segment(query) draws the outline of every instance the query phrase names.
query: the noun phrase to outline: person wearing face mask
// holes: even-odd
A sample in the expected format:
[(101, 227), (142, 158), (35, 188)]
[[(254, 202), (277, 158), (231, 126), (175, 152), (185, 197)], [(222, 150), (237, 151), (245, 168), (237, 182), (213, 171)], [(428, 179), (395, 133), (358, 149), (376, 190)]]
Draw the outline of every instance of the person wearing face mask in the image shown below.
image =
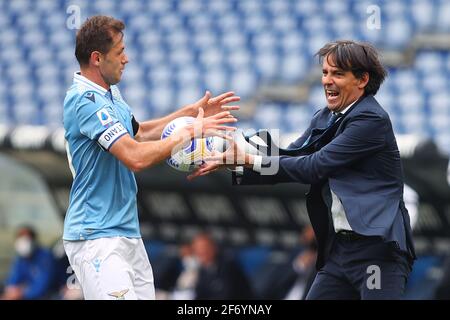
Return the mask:
[(19, 228), (16, 234), (16, 238), (14, 244), (16, 255), (12, 265), (8, 279), (6, 281), (5, 289), (1, 297), (2, 300), (44, 299), (48, 297), (52, 289), (55, 263), (53, 256), (50, 250), (45, 249), (38, 244), (35, 230), (27, 225)]

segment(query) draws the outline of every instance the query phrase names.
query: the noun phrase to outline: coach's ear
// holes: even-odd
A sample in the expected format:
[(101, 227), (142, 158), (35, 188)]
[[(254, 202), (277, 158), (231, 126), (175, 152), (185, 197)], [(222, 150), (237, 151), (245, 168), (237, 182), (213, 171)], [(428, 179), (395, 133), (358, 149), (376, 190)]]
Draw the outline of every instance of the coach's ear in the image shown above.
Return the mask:
[(364, 72), (361, 77), (361, 78), (357, 79), (359, 80), (358, 87), (360, 89), (364, 89), (367, 85), (369, 80), (369, 76), (368, 72)]

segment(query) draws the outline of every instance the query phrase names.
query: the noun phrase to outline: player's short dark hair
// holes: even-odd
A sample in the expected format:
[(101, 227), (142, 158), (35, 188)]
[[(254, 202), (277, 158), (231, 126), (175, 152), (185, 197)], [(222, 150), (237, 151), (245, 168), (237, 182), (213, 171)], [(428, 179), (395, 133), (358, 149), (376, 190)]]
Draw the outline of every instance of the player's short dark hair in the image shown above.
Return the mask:
[(376, 94), (387, 75), (387, 71), (380, 61), (378, 52), (373, 46), (367, 43), (351, 41), (349, 40), (342, 40), (328, 43), (319, 50), (315, 55), (319, 57), (319, 61), (322, 63), (324, 58), (328, 59), (330, 56), (336, 67), (337, 67), (345, 71), (351, 71), (355, 77), (359, 79), (367, 72), (369, 76), (369, 80), (365, 88), (365, 93), (368, 94), (375, 95)]
[(85, 21), (76, 35), (76, 42), (75, 55), (81, 67), (88, 64), (92, 52), (98, 51), (104, 54), (108, 53), (113, 44), (113, 36), (118, 33), (122, 33), (125, 28), (125, 24), (120, 20), (106, 16), (93, 16)]

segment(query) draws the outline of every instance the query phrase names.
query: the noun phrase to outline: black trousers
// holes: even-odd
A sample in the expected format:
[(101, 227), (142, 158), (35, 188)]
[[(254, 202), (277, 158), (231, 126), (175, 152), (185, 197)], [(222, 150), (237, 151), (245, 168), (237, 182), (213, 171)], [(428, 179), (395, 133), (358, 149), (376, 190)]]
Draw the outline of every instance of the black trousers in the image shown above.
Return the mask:
[(401, 299), (404, 293), (411, 266), (410, 260), (401, 251), (396, 248), (395, 243), (386, 243), (380, 237), (348, 236), (337, 234), (329, 258), (321, 270), (317, 274), (306, 298), (307, 300), (326, 299), (330, 300), (341, 299), (345, 300), (368, 299)]

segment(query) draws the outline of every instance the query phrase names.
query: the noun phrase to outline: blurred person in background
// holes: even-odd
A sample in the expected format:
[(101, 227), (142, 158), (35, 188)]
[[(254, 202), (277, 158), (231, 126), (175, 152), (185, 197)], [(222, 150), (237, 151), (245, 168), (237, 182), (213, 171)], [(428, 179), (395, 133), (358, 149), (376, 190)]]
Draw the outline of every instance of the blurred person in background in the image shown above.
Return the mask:
[(294, 258), (291, 265), (292, 270), (295, 275), (295, 280), (290, 287), (284, 298), (287, 300), (303, 300), (308, 292), (316, 274), (315, 266), (317, 255), (317, 245), (313, 229), (311, 225), (309, 225), (304, 227), (300, 236), (300, 241), (303, 248)]
[(299, 243), (288, 255), (286, 259), (277, 259), (272, 262), (266, 263), (264, 267), (260, 271), (257, 277), (256, 290), (259, 299), (292, 300), (299, 300), (304, 299), (313, 280), (316, 273), (315, 265), (317, 254), (317, 246), (313, 229), (310, 224), (303, 227), (299, 237)]
[[(152, 268), (140, 234), (136, 199), (137, 187), (134, 173), (156, 165), (171, 155), (173, 149), (194, 137), (210, 135), (225, 135), (221, 132), (236, 129), (223, 125), (237, 121), (229, 112), (239, 107), (224, 105), (239, 100), (231, 91), (210, 99), (209, 91), (200, 100), (162, 118), (139, 123), (133, 115), (130, 106), (124, 101), (116, 84), (121, 80), (128, 58), (125, 52), (124, 35), (125, 23), (112, 17), (95, 16), (88, 19), (78, 31), (76, 37), (75, 54), (81, 70), (74, 74), (74, 82), (65, 96), (63, 116), (67, 154), (70, 168), (74, 178), (64, 225), (64, 247), (71, 265), (81, 285), (85, 299), (155, 299), (155, 289)], [(160, 139), (162, 130), (169, 121), (182, 116), (198, 116), (192, 124), (163, 140)]]
[(16, 256), (11, 267), (9, 276), (6, 281), (5, 289), (0, 299), (6, 300), (41, 299), (46, 299), (50, 298), (55, 289), (54, 286), (55, 261), (51, 251), (40, 246), (37, 240), (37, 235), (34, 229), (29, 226), (22, 226), (17, 231), (14, 245), (16, 252)]
[(439, 276), (439, 282), (436, 287), (434, 291), (433, 296), (432, 298), (438, 300), (449, 300), (450, 298), (450, 254), (447, 253), (447, 255), (443, 257), (442, 267), (441, 268), (442, 270), (440, 275)]
[(211, 236), (207, 233), (200, 233), (193, 238), (192, 245), (193, 252), (200, 265), (198, 273), (198, 279), (195, 288), (195, 300), (201, 300), (241, 299), (252, 299), (253, 295), (250, 283), (241, 267), (235, 259), (221, 251)]
[[(434, 294), (433, 298), (439, 300), (449, 300), (450, 298), (450, 254), (448, 253), (444, 256), (442, 266), (442, 273), (441, 277), (440, 282), (435, 291)], [(449, 161), (447, 169), (447, 181), (450, 186), (450, 158)]]
[(200, 264), (194, 252), (193, 247), (191, 243), (185, 243), (180, 246), (179, 250), (179, 254), (181, 263), (181, 271), (176, 281), (175, 287), (172, 294), (172, 299), (177, 300), (193, 300), (195, 297), (195, 288), (197, 284)]
[(408, 184), (404, 184), (404, 194), (403, 194), (405, 205), (408, 211), (408, 213), (410, 217), (410, 221), (411, 229), (414, 230), (414, 229), (419, 217), (419, 196), (417, 192), (410, 186)]

